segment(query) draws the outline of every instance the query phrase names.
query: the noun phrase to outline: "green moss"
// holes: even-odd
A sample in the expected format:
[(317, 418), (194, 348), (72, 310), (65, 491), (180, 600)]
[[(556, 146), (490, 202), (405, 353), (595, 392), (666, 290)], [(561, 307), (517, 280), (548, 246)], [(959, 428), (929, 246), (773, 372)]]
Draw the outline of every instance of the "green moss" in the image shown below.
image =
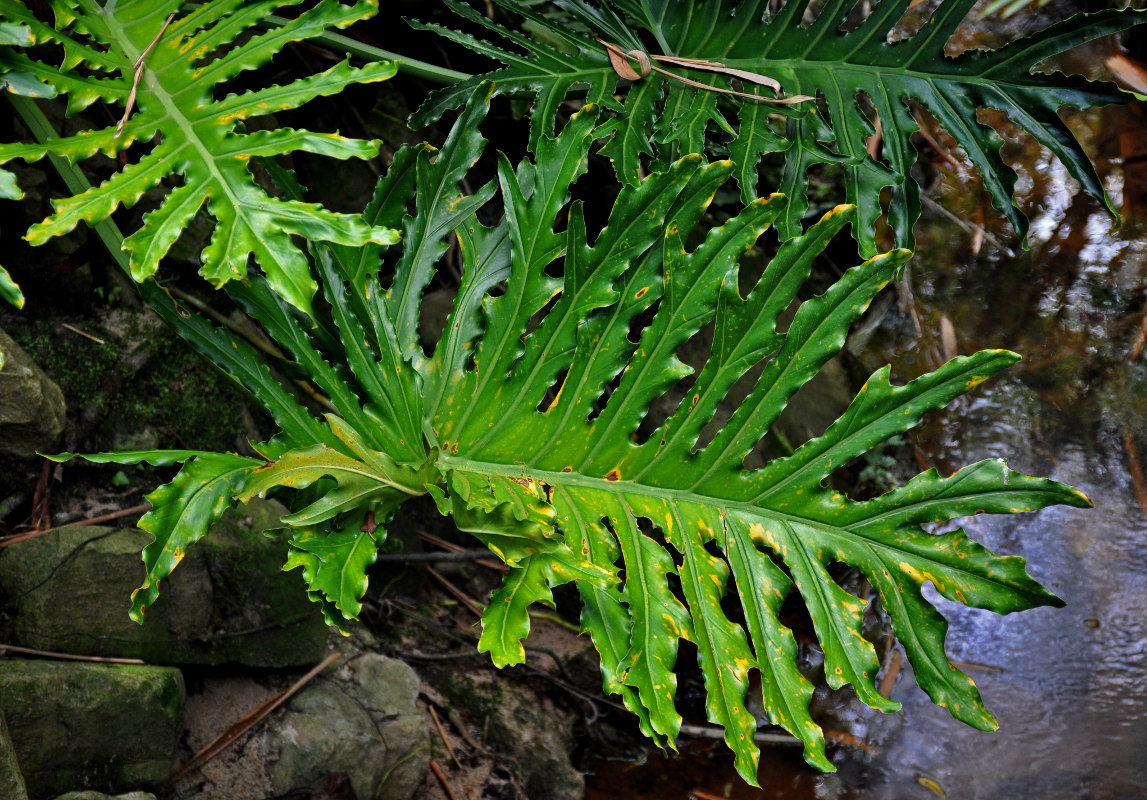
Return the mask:
[[(108, 342), (105, 346), (76, 335), (60, 333), (57, 319), (30, 319), (13, 331), (13, 337), (62, 388), (69, 408), (90, 415), (94, 403), (107, 403), (102, 422), (80, 446), (87, 449), (111, 449), (117, 433), (151, 427), (160, 433), (160, 446), (229, 450), (243, 431), (243, 410), (248, 404), (245, 393), (225, 375), (201, 359), (186, 343), (169, 330), (155, 325), (144, 316), (131, 317), (121, 339), (92, 321), (85, 324), (85, 329)], [(134, 373), (123, 351), (129, 347), (150, 354), (144, 369)], [(105, 397), (100, 389), (119, 379), (121, 388)], [(252, 406), (252, 414), (262, 414)]]
[(504, 703), (503, 693), (497, 681), (478, 681), (468, 674), (462, 673), (449, 673), (445, 678), (441, 689), (452, 705), (462, 708), (469, 719), (481, 721), (488, 716), (494, 716)]

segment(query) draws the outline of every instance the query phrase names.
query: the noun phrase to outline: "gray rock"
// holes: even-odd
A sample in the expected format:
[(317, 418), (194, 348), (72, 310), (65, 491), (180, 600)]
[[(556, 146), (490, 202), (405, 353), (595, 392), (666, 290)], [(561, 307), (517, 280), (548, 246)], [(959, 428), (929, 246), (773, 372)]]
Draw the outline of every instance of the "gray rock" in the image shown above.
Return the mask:
[(0, 708), (0, 798), (7, 800), (28, 800), (27, 792), (17, 759), (16, 753), (11, 741), (4, 716)]
[(510, 678), (452, 673), (437, 687), (448, 703), (464, 711), (472, 723), (486, 719), (487, 742), (492, 749), (511, 757), (518, 766), (519, 782), (529, 800), (583, 800), (585, 793), (584, 775), (572, 765), (570, 755), (575, 749), (572, 721), (548, 699)]
[(116, 796), (104, 794), (99, 792), (91, 791), (80, 791), (76, 792), (70, 792), (54, 799), (57, 800), (156, 800), (155, 795), (147, 792), (132, 792)]
[(142, 627), (128, 618), (132, 591), (142, 583), (145, 573), (140, 554), (151, 537), (140, 530), (74, 526), (24, 542), (0, 552), (0, 582), (13, 600), (15, 642), (32, 648), (88, 655), (131, 657), (162, 664), (216, 664), (228, 662), (267, 667), (311, 665), (323, 657), (327, 631), (316, 605), (308, 601), (301, 575), (280, 570), (286, 557), (281, 543), (260, 534), (274, 525), (285, 509), (275, 501), (254, 502), (225, 516), (205, 537), (189, 549), (188, 556), (162, 584), (159, 601), (147, 611)]
[(408, 800), (422, 783), (429, 763), (429, 733), (424, 719), (416, 704), (420, 682), (413, 670), (403, 662), (367, 652), (338, 669), (332, 678), (320, 678), (298, 694), (283, 711), (268, 722), (260, 750), (267, 762), (266, 770), (275, 796), (319, 789), (330, 772), (347, 772), (358, 800)]
[(794, 448), (813, 438), (820, 436), (848, 407), (854, 398), (856, 392), (838, 357), (827, 362), (821, 370), (794, 395), (775, 424)]
[(168, 778), (181, 722), (185, 686), (180, 672), (175, 668), (48, 661), (0, 660), (0, 697), (23, 776), (31, 794), (49, 796), (82, 788), (111, 792), (162, 787)]
[(19, 459), (35, 459), (37, 451), (49, 450), (62, 435), (66, 422), (65, 402), (61, 390), (6, 333), (0, 330), (0, 351), (3, 355), (3, 365), (0, 369), (0, 454)]

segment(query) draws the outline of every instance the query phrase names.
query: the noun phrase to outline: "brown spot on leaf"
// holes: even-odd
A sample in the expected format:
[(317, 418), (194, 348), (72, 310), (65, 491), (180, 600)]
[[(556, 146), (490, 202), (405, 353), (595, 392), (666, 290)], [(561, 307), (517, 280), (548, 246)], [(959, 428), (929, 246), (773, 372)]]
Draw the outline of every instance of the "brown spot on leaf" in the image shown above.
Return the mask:
[(619, 470), (615, 468), (605, 475), (605, 480), (613, 482), (619, 481), (621, 477)]

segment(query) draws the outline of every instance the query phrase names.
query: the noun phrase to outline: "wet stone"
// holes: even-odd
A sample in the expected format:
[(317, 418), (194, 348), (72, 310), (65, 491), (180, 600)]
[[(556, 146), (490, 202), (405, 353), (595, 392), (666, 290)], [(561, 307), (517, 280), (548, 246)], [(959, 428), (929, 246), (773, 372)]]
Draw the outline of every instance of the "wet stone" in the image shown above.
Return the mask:
[(0, 698), (20, 768), (30, 794), (46, 797), (82, 789), (112, 792), (162, 788), (168, 778), (181, 721), (185, 688), (181, 673), (175, 668), (49, 661), (0, 660)]
[(328, 677), (319, 678), (293, 698), (283, 712), (269, 719), (260, 747), (274, 796), (307, 794), (321, 788), (330, 773), (345, 772), (358, 800), (409, 800), (422, 783), (429, 763), (429, 730), (416, 704), (421, 682), (411, 667), (401, 661), (369, 652), (348, 662)]
[[(26, 787), (20, 771), (15, 750), (12, 743), (2, 711), (2, 706), (0, 706), (0, 798), (7, 800), (28, 800)], [(0, 704), (3, 699), (0, 695)]]
[(281, 572), (285, 556), (282, 543), (261, 534), (275, 525), (284, 508), (273, 501), (255, 502), (227, 514), (205, 537), (190, 548), (187, 556), (161, 585), (159, 601), (146, 612), (143, 626), (129, 619), (132, 592), (143, 582), (145, 572), (140, 553), (152, 537), (139, 530), (82, 526), (68, 527), (0, 552), (0, 584), (12, 601), (16, 643), (33, 648), (86, 655), (138, 658), (154, 664), (209, 664), (232, 663), (263, 667), (306, 666), (322, 659), (327, 631), (316, 605), (308, 601), (300, 574)]
[(94, 791), (80, 791), (76, 792), (69, 792), (54, 799), (57, 800), (156, 800), (156, 795), (145, 792), (134, 792), (118, 795), (110, 795)]
[(585, 796), (585, 780), (582, 772), (573, 766), (571, 756), (575, 749), (573, 720), (569, 714), (559, 710), (550, 699), (538, 694), (528, 686), (508, 679), (491, 679), (465, 674), (453, 674), (435, 686), (451, 705), (464, 710), (471, 721), (483, 719), (489, 746), (495, 751), (510, 757), (517, 768), (518, 782), (530, 800), (582, 800)]
[(61, 390), (6, 333), (0, 330), (0, 352), (3, 364), (0, 370), (0, 457), (24, 460), (35, 459), (38, 451), (50, 450), (62, 433), (66, 424), (65, 403)]

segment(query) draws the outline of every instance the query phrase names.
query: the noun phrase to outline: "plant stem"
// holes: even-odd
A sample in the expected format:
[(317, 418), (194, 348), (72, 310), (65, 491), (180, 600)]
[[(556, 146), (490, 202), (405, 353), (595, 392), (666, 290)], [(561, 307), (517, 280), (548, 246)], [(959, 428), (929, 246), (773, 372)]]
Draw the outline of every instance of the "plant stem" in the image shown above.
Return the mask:
[[(339, 50), (350, 55), (374, 61), (396, 61), (399, 70), (413, 76), (444, 84), (452, 84), (472, 77), (471, 75), (439, 66), (363, 43), (346, 36), (327, 32), (308, 40), (314, 43), (321, 43)], [(265, 24), (281, 26), (289, 22), (286, 18), (271, 15), (266, 18)]]
[[(8, 93), (8, 99), (16, 113), (38, 142), (42, 144), (58, 136), (48, 119), (32, 99)], [(131, 276), (128, 256), (123, 249), (124, 236), (112, 220), (108, 218), (92, 225), (109, 253), (126, 275)], [(47, 157), (54, 168), (74, 195), (78, 195), (90, 189), (91, 184), (78, 166), (64, 158), (49, 151)]]

